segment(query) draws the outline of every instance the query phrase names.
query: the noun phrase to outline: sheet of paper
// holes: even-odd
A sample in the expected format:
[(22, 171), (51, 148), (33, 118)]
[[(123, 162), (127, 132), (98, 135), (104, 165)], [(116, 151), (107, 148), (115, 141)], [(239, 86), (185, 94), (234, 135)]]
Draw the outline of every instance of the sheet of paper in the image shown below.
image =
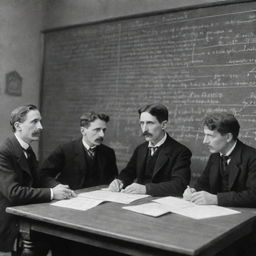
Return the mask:
[(56, 206), (68, 208), (85, 211), (98, 205), (104, 201), (102, 200), (98, 200), (87, 198), (80, 197), (71, 198), (71, 199), (56, 201), (58, 202), (51, 203), (51, 205)]
[(121, 208), (132, 211), (143, 214), (155, 217), (158, 217), (169, 212), (169, 210), (165, 209), (161, 206), (163, 205), (157, 203), (151, 202), (152, 203), (148, 203), (132, 206), (126, 206)]
[(96, 190), (94, 191), (81, 193), (77, 196), (82, 197), (106, 201), (110, 201), (119, 203), (128, 204), (136, 200), (143, 198), (148, 197), (148, 195), (135, 194), (131, 194), (120, 192), (113, 192), (105, 190)]
[(195, 219), (201, 219), (215, 217), (223, 216), (228, 215), (240, 213), (241, 212), (237, 211), (227, 208), (214, 205), (197, 205), (193, 203), (180, 198), (173, 197), (169, 196), (170, 197), (165, 197), (154, 200), (152, 200), (160, 204), (164, 207), (164, 209), (168, 210), (171, 212)]

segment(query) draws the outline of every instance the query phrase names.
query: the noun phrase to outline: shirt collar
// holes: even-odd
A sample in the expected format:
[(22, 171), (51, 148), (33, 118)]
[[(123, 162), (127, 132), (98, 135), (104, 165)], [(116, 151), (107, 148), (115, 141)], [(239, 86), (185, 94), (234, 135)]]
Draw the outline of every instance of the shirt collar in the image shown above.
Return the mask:
[(151, 141), (149, 141), (148, 146), (149, 147), (159, 147), (164, 143), (167, 138), (167, 134), (165, 132), (164, 136), (157, 144), (153, 145), (152, 145)]
[[(237, 140), (232, 147), (225, 155), (226, 156), (230, 156), (235, 147), (237, 143)], [(221, 157), (223, 154), (220, 153)]]
[(23, 140), (20, 138), (19, 138), (17, 134), (14, 134), (19, 143), (23, 149), (27, 150), (29, 148), (29, 144), (28, 144)]
[(93, 146), (91, 147), (84, 141), (86, 140), (82, 139), (82, 142), (84, 146), (86, 149), (87, 150), (89, 150), (90, 148), (94, 148), (97, 146)]

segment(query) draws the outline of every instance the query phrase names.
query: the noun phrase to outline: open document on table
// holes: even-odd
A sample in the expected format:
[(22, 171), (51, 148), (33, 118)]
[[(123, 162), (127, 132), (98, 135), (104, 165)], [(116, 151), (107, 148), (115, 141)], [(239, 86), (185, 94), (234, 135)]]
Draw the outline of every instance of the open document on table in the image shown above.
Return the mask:
[(181, 198), (179, 198), (168, 196), (170, 197), (165, 197), (154, 200), (153, 201), (158, 203), (161, 204), (164, 209), (168, 210), (171, 212), (195, 219), (201, 219), (215, 217), (223, 216), (228, 215), (240, 213), (239, 211), (233, 210), (228, 208), (222, 207), (215, 205), (197, 205), (189, 201), (187, 201)]
[(69, 199), (62, 200), (55, 202), (51, 203), (51, 205), (56, 206), (70, 208), (78, 210), (87, 210), (98, 205), (103, 202), (108, 201), (110, 201), (124, 204), (128, 204), (136, 200), (147, 197), (149, 195), (130, 194), (119, 192), (113, 192), (106, 190), (96, 190), (94, 191), (81, 193), (77, 195), (77, 197)]

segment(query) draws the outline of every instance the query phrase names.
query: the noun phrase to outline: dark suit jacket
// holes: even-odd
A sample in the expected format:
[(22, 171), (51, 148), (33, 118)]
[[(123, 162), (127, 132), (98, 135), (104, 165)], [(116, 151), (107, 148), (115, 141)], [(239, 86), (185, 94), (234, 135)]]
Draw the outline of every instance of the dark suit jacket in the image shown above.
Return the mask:
[(217, 194), (218, 200), (218, 205), (224, 206), (245, 207), (256, 207), (256, 149), (248, 146), (238, 140), (236, 146), (231, 154), (231, 160), (227, 167), (229, 171), (229, 192), (220, 192), (221, 177), (219, 171), (220, 156), (219, 153), (211, 154), (208, 161), (205, 169), (201, 176), (198, 180), (195, 189), (198, 191), (203, 190), (213, 194)]
[(37, 203), (50, 201), (50, 190), (48, 189), (32, 188), (37, 185), (35, 183), (36, 177), (31, 174), (26, 158), (20, 145), (15, 136), (12, 137), (7, 139), (0, 148), (0, 251), (10, 251), (12, 247), (15, 238), (18, 233), (18, 226), (15, 219), (16, 218), (5, 212), (6, 207), (31, 203)]
[[(153, 172), (152, 183), (145, 184), (146, 186), (146, 193), (153, 196), (181, 196), (186, 187), (189, 183), (190, 179), (190, 164), (191, 152), (186, 147), (170, 137), (171, 136), (167, 135), (167, 139), (161, 147)], [(123, 182), (125, 187), (130, 184), (134, 182), (140, 183), (143, 178), (144, 170), (145, 163), (148, 149), (148, 142), (145, 142), (136, 148), (130, 160), (125, 169), (122, 170), (118, 178)]]
[[(84, 180), (87, 175), (88, 169), (87, 163), (85, 157), (85, 151), (84, 147), (82, 143), (82, 138), (63, 144), (57, 147), (49, 156), (44, 162), (40, 168), (41, 184), (48, 187), (53, 187), (60, 183), (69, 185), (71, 189), (79, 189), (83, 188)], [(116, 158), (113, 149), (101, 144), (102, 145), (97, 146), (97, 153), (96, 159), (98, 162), (98, 168), (99, 179), (95, 185), (109, 184), (118, 174), (116, 163)], [(57, 178), (55, 178), (57, 174)]]

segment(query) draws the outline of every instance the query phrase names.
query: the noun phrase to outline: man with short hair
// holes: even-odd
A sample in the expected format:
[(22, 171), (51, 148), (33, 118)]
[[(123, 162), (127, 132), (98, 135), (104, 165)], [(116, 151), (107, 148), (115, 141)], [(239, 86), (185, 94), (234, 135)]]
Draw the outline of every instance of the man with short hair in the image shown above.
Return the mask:
[(239, 133), (240, 126), (233, 114), (224, 112), (222, 113), (213, 113), (208, 115), (204, 121), (204, 138), (203, 143), (207, 145), (211, 153), (205, 169), (196, 184), (194, 188), (187, 188), (183, 193), (184, 198), (198, 204), (211, 204), (223, 206), (244, 207), (256, 207), (256, 149), (253, 148), (243, 143), (237, 138)]
[[(204, 138), (203, 143), (207, 145), (211, 154), (204, 170), (197, 182), (194, 188), (187, 188), (183, 194), (183, 198), (201, 205), (215, 205), (231, 207), (256, 207), (256, 149), (249, 146), (241, 142), (238, 138), (240, 127), (238, 120), (231, 113), (221, 112), (208, 114), (204, 121)], [(247, 256), (256, 255), (255, 240), (255, 232), (237, 241), (216, 255), (221, 256), (231, 255), (236, 256), (242, 255)]]
[[(14, 242), (18, 235), (19, 230), (17, 221), (13, 215), (6, 213), (6, 207), (11, 206), (36, 203), (48, 202), (54, 199), (63, 199), (75, 196), (74, 192), (69, 189), (68, 186), (58, 186), (50, 188), (38, 188), (37, 161), (34, 153), (30, 145), (31, 142), (39, 140), (40, 133), (42, 129), (40, 111), (33, 105), (25, 105), (12, 110), (10, 122), (14, 135), (6, 140), (0, 147), (0, 251), (8, 252), (14, 250)], [(42, 255), (38, 250), (36, 255)]]
[[(51, 153), (43, 163), (40, 169), (41, 184), (44, 186), (55, 186), (58, 184), (63, 184), (68, 185), (72, 189), (80, 189), (94, 186), (107, 184), (117, 176), (118, 172), (116, 164), (116, 159), (114, 150), (106, 145), (102, 144), (110, 117), (101, 113), (90, 112), (81, 116), (80, 121), (80, 129), (82, 136), (76, 139), (60, 145)], [(92, 246), (87, 246), (79, 243), (61, 239), (55, 239), (55, 243), (52, 249), (52, 256), (94, 255), (96, 251), (100, 251), (101, 255), (105, 255), (107, 251), (101, 250)]]
[(107, 128), (107, 124), (109, 120), (109, 116), (99, 113), (91, 112), (81, 116), (80, 121), (80, 129), (82, 137), (60, 145), (51, 153), (43, 163), (40, 169), (41, 183), (45, 186), (54, 186), (58, 184), (67, 184), (72, 189), (80, 189), (99, 185), (108, 184), (118, 173), (115, 154), (114, 150), (106, 145), (102, 144), (105, 134)]
[(168, 110), (163, 104), (151, 104), (139, 109), (140, 126), (144, 137), (146, 141), (137, 147), (127, 165), (121, 172), (117, 179), (114, 179), (109, 186), (110, 191), (122, 191), (127, 193), (148, 194), (154, 196), (181, 196), (185, 188), (189, 184), (190, 178), (190, 162), (191, 154), (190, 150), (169, 136), (166, 130), (168, 119)]

